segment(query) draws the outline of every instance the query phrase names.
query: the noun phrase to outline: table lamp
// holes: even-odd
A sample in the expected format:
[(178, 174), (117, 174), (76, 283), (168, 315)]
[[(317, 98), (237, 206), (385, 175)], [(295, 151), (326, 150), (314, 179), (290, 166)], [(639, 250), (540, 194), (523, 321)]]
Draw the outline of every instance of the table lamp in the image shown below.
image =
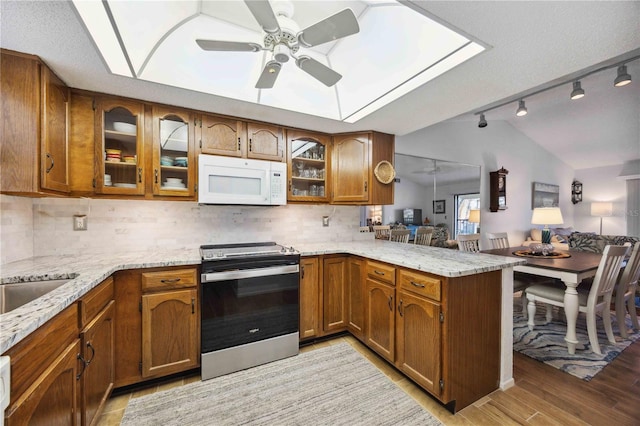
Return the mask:
[(543, 207), (539, 208), (534, 208), (531, 221), (532, 224), (541, 225), (545, 225), (542, 231), (542, 243), (549, 244), (551, 241), (551, 233), (548, 226), (552, 224), (557, 225), (563, 224), (563, 219), (561, 211), (558, 207)]
[(600, 217), (600, 235), (602, 235), (602, 229), (603, 217), (607, 217), (612, 216), (613, 210), (613, 206), (611, 202), (591, 202), (591, 215), (594, 216)]
[[(472, 209), (470, 210), (469, 211), (468, 222), (471, 223), (480, 223), (480, 210), (478, 209)], [(479, 231), (479, 226), (477, 227), (478, 231)]]

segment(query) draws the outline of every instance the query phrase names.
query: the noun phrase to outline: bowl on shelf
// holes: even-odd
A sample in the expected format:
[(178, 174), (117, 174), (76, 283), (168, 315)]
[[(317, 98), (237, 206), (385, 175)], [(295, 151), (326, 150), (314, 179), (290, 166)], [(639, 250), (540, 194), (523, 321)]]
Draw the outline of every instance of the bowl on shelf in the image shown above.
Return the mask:
[(173, 184), (182, 184), (183, 180), (180, 178), (166, 178), (166, 183)]
[(136, 127), (138, 127), (134, 124), (129, 123), (117, 121), (113, 123), (113, 129), (118, 132), (127, 133), (136, 133)]
[(134, 155), (124, 155), (126, 156), (122, 156), (123, 161), (127, 163), (136, 163), (136, 156)]
[(187, 167), (188, 163), (188, 157), (176, 157), (173, 162), (173, 165), (176, 166), (183, 167)]

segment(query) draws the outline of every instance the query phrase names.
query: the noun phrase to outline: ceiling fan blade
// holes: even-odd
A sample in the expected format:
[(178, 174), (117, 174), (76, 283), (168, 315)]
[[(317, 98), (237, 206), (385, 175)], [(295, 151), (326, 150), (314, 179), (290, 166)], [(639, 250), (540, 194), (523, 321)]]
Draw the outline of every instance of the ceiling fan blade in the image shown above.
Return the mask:
[(256, 20), (265, 32), (272, 34), (281, 31), (275, 15), (270, 5), (268, 0), (245, 0), (245, 3)]
[(196, 42), (203, 50), (210, 51), (218, 51), (257, 52), (263, 49), (261, 46), (255, 43), (226, 41), (208, 40), (197, 39)]
[(298, 40), (303, 46), (310, 47), (318, 45), (354, 34), (359, 32), (359, 26), (356, 18), (351, 9), (347, 8), (301, 31), (298, 36)]
[(342, 75), (338, 73), (314, 59), (307, 56), (301, 56), (296, 59), (296, 63), (298, 67), (327, 86), (330, 87), (336, 84), (342, 77)]
[(260, 89), (268, 89), (273, 87), (278, 76), (282, 66), (278, 61), (272, 60), (267, 63), (264, 68), (255, 87), (255, 88)]

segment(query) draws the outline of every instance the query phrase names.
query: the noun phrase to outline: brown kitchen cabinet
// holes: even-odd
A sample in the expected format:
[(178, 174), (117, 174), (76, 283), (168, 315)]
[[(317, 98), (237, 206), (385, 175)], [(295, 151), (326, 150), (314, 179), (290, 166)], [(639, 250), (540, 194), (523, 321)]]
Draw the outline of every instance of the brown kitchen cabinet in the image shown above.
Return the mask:
[(247, 133), (248, 141), (247, 158), (257, 159), (281, 162), (286, 162), (285, 148), (284, 131), (282, 127), (263, 123), (247, 122)]
[(395, 287), (378, 281), (367, 278), (366, 282), (367, 288), (367, 325), (366, 344), (375, 351), (390, 362), (394, 363), (395, 353)]
[(300, 339), (302, 340), (320, 335), (320, 280), (319, 261), (318, 257), (301, 257), (300, 264), (299, 313), (299, 325)]
[(116, 356), (115, 387), (120, 387), (198, 367), (200, 363), (199, 304), (198, 291), (197, 268), (179, 267), (120, 271), (115, 274), (116, 316)]
[(68, 142), (70, 89), (50, 69), (35, 56), (23, 54), (2, 49), (0, 53), (0, 104), (2, 109), (4, 125), (0, 129), (0, 154), (2, 171), (0, 185), (3, 193), (22, 195), (69, 193), (69, 179)]
[(346, 285), (348, 266), (348, 260), (349, 256), (339, 256), (337, 257), (324, 257), (323, 262), (322, 280), (323, 286), (322, 290), (323, 326), (323, 332), (328, 334), (333, 332), (344, 331), (347, 327), (347, 304)]
[(195, 124), (195, 115), (190, 111), (153, 105), (152, 110), (153, 117), (152, 158), (153, 163), (151, 167), (153, 171), (152, 182), (154, 195), (177, 197), (194, 197), (196, 186)]
[(366, 204), (370, 205), (383, 204), (394, 204), (394, 182), (384, 184), (375, 177), (375, 168), (382, 160), (394, 164), (395, 140), (394, 136), (377, 132), (367, 132), (365, 133), (333, 135), (331, 170), (331, 203), (340, 204)]
[(144, 195), (145, 191), (144, 124), (144, 103), (114, 97), (98, 96), (95, 100), (95, 158), (95, 191), (100, 194), (137, 195)]
[(82, 370), (80, 377), (82, 417), (81, 425), (90, 425), (96, 423), (112, 391), (114, 385), (115, 351), (114, 345), (115, 331), (114, 279), (110, 277), (99, 286), (80, 299), (80, 326), (84, 328), (80, 331), (81, 351), (81, 360), (87, 364)]
[(329, 201), (329, 195), (330, 147), (330, 136), (323, 134), (293, 129), (287, 129), (288, 171), (288, 201), (304, 201), (322, 203)]
[(346, 284), (348, 303), (348, 322), (347, 320), (348, 329), (354, 336), (360, 340), (365, 339), (365, 263), (364, 259), (353, 256), (348, 257), (348, 267)]

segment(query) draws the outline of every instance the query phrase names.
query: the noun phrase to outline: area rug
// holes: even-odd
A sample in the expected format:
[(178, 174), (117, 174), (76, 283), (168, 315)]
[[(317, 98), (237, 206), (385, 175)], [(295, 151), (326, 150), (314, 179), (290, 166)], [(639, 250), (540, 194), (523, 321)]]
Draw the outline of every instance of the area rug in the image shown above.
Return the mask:
[(340, 343), (260, 366), (201, 382), (194, 383), (133, 399), (128, 403), (121, 425), (151, 426), (164, 425), (407, 425), (441, 425), (438, 420), (392, 382), (381, 372), (347, 343)]
[[(536, 324), (533, 331), (528, 330), (527, 321), (521, 314), (520, 297), (514, 300), (514, 326), (513, 330), (514, 350), (586, 381), (590, 380), (632, 343), (640, 339), (640, 333), (637, 329), (626, 339), (621, 338), (619, 334), (615, 314), (611, 315), (612, 326), (616, 344), (612, 345), (608, 342), (601, 317), (598, 317), (596, 322), (600, 347), (603, 354), (599, 355), (593, 352), (589, 341), (586, 323), (586, 316), (582, 313), (578, 316), (576, 328), (578, 342), (574, 356), (569, 354), (564, 339), (566, 332), (566, 322), (564, 312), (555, 307), (552, 323), (544, 324), (546, 308), (539, 304), (537, 308), (535, 320)], [(627, 329), (631, 329), (631, 319), (627, 316)]]

